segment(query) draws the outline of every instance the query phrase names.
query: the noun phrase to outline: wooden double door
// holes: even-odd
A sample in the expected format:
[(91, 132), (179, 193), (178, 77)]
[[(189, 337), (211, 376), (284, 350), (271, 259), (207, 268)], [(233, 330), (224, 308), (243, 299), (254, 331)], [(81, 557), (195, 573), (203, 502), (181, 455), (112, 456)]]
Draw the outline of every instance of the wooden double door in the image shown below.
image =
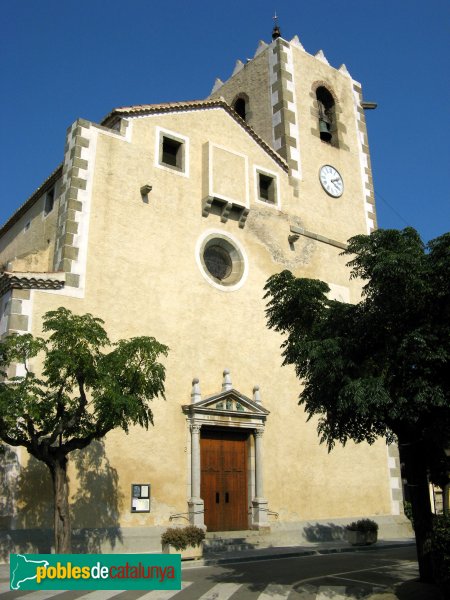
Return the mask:
[(204, 518), (208, 531), (227, 531), (248, 529), (248, 520), (247, 453), (248, 432), (231, 430), (229, 431), (216, 429), (206, 430), (202, 428), (201, 437), (201, 496), (204, 502), (205, 513)]

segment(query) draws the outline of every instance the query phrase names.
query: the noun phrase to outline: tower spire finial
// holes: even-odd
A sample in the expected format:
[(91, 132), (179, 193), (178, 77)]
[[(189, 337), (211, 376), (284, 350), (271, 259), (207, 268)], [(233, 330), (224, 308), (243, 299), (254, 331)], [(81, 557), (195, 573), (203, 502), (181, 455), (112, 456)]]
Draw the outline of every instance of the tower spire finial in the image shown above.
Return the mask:
[(275, 10), (275, 13), (273, 18), (274, 22), (274, 25), (272, 33), (272, 40), (274, 40), (280, 37), (281, 37), (281, 32), (278, 23), (278, 17)]

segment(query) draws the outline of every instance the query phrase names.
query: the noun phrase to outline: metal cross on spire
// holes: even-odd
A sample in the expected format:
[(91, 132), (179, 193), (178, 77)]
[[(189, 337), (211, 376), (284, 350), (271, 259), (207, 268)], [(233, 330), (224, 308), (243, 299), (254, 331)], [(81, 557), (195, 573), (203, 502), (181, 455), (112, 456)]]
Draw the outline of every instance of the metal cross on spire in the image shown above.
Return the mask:
[(274, 24), (274, 25), (272, 33), (272, 40), (274, 40), (282, 36), (281, 35), (280, 29), (278, 23), (278, 17), (275, 10), (274, 18), (273, 16)]

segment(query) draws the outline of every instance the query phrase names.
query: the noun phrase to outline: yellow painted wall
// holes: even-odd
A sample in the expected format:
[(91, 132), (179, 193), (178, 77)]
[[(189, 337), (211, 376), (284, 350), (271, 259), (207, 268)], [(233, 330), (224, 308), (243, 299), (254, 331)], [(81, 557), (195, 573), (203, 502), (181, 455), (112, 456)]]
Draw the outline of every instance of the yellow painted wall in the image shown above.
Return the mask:
[[(223, 368), (230, 368), (233, 387), (251, 398), (254, 385), (260, 385), (263, 406), (270, 411), (263, 438), (265, 495), (280, 523), (350, 516), (387, 515), (392, 511), (386, 446), (382, 439), (371, 447), (365, 444), (338, 447), (329, 454), (318, 442), (315, 420), (308, 421), (297, 400), (302, 387), (291, 367), (281, 367), (281, 336), (266, 328), (264, 286), (268, 276), (287, 268), (297, 276), (320, 278), (351, 302), (359, 301), (361, 282), (349, 281), (349, 271), (340, 248), (302, 236), (293, 244), (289, 243), (290, 226), (297, 226), (340, 242), (366, 230), (357, 128), (351, 79), (293, 46), (292, 55), (297, 76), (295, 92), (302, 178), (294, 185), (286, 172), (240, 124), (222, 108), (167, 112), (131, 117), (124, 137), (91, 124), (87, 149), (91, 194), (88, 211), (75, 217), (81, 221), (89, 217), (89, 228), (79, 225), (73, 246), (88, 245), (84, 286), (56, 292), (32, 291), (32, 334), (41, 335), (42, 314), (62, 305), (78, 313), (90, 312), (104, 319), (111, 340), (149, 334), (171, 348), (167, 359), (166, 398), (153, 401), (155, 425), (148, 431), (134, 427), (127, 436), (121, 431), (110, 432), (101, 445), (82, 457), (77, 454), (71, 465), (72, 500), (77, 508), (74, 527), (95, 527), (105, 514), (98, 510), (112, 481), (119, 483), (114, 496), (121, 526), (167, 525), (171, 514), (186, 513), (189, 490), (190, 433), (181, 406), (189, 403), (193, 377), (199, 377), (203, 398), (221, 390)], [(211, 284), (202, 273), (197, 248), (200, 240), (209, 232), (226, 235), (242, 248), (248, 264), (248, 275), (239, 289), (226, 291)], [(272, 139), (267, 53), (262, 53), (216, 92), (231, 102), (238, 92), (247, 92), (253, 103), (249, 122), (270, 145)], [(339, 99), (340, 118), (345, 125), (344, 141), (348, 148), (335, 148), (310, 134), (316, 120), (311, 111), (313, 84), (325, 80)], [(26, 242), (22, 231), (24, 217), (2, 238), (0, 260), (9, 260), (20, 253), (45, 252), (43, 242), (49, 226), (50, 249), (54, 243), (56, 211), (43, 222), (40, 202), (31, 209), (30, 242)], [(204, 200), (212, 188), (219, 196), (235, 198), (250, 210), (243, 229), (234, 218), (222, 223), (219, 213), (202, 216)], [(185, 174), (158, 165), (160, 130), (186, 140), (187, 168)], [(343, 175), (345, 190), (341, 198), (330, 198), (319, 184), (319, 168), (330, 163)], [(277, 177), (280, 208), (258, 201), (256, 168)], [(152, 483), (152, 510), (150, 514), (130, 513), (130, 484)], [(43, 272), (52, 268), (52, 251), (37, 264)], [(153, 186), (147, 198), (141, 198), (142, 185)], [(97, 477), (85, 479), (90, 471)], [(92, 489), (92, 497), (82, 493)]]
[[(269, 275), (289, 266), (299, 276), (314, 276), (342, 286), (350, 286), (353, 300), (358, 296), (358, 285), (348, 283), (348, 271), (339, 249), (302, 237), (292, 250), (288, 242), (289, 222), (301, 222), (322, 206), (319, 199), (307, 214), (301, 199), (294, 198), (286, 174), (224, 110), (213, 110), (153, 116), (133, 120), (131, 143), (99, 133), (92, 200), (85, 299), (34, 291), (34, 333), (40, 333), (40, 314), (62, 304), (77, 312), (91, 312), (105, 319), (111, 339), (149, 334), (171, 347), (167, 361), (167, 399), (153, 401), (155, 424), (148, 432), (136, 427), (127, 436), (118, 431), (109, 433), (105, 441), (108, 460), (118, 474), (122, 504), (121, 525), (166, 524), (171, 513), (187, 512), (188, 484), (189, 434), (181, 406), (189, 403), (192, 379), (199, 376), (203, 397), (220, 391), (223, 368), (230, 368), (234, 388), (251, 397), (254, 384), (260, 385), (263, 404), (270, 412), (264, 437), (264, 466), (265, 492), (271, 510), (278, 511), (283, 521), (369, 514), (390, 513), (386, 449), (383, 441), (370, 448), (366, 444), (334, 450), (330, 455), (318, 442), (315, 422), (308, 422), (297, 402), (301, 387), (291, 367), (281, 367), (280, 346), (283, 338), (266, 327), (263, 287)], [(212, 142), (248, 157), (250, 214), (243, 230), (235, 220), (222, 223), (217, 215), (202, 216), (202, 174), (205, 145)], [(244, 248), (249, 264), (248, 278), (239, 290), (228, 292), (213, 287), (202, 275), (196, 259), (196, 244), (207, 229), (231, 235)], [(155, 166), (156, 127), (167, 128), (190, 139), (190, 177)], [(279, 174), (282, 211), (256, 202), (253, 172), (254, 164)], [(152, 483), (152, 512), (148, 515), (129, 514), (130, 484)], [(145, 182), (153, 186), (148, 204), (142, 201), (139, 190)]]

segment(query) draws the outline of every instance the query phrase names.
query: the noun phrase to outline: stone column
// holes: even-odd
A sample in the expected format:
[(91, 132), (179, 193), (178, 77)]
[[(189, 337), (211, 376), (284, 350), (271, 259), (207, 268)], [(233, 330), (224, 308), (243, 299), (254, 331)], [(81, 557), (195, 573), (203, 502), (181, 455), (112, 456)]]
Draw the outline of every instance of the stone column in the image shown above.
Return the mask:
[(263, 494), (263, 464), (262, 443), (263, 429), (259, 428), (254, 431), (255, 451), (255, 496), (252, 502), (252, 525), (254, 529), (270, 529), (268, 522), (268, 503)]
[(201, 426), (194, 423), (191, 427), (191, 494), (194, 499), (200, 498), (200, 432)]
[(262, 460), (262, 443), (263, 429), (257, 429), (254, 434), (255, 444), (255, 494), (256, 498), (263, 498), (263, 483)]
[(192, 422), (191, 427), (191, 497), (188, 502), (189, 510), (189, 520), (191, 524), (201, 527), (204, 527), (204, 503), (200, 496), (200, 433), (201, 425)]

